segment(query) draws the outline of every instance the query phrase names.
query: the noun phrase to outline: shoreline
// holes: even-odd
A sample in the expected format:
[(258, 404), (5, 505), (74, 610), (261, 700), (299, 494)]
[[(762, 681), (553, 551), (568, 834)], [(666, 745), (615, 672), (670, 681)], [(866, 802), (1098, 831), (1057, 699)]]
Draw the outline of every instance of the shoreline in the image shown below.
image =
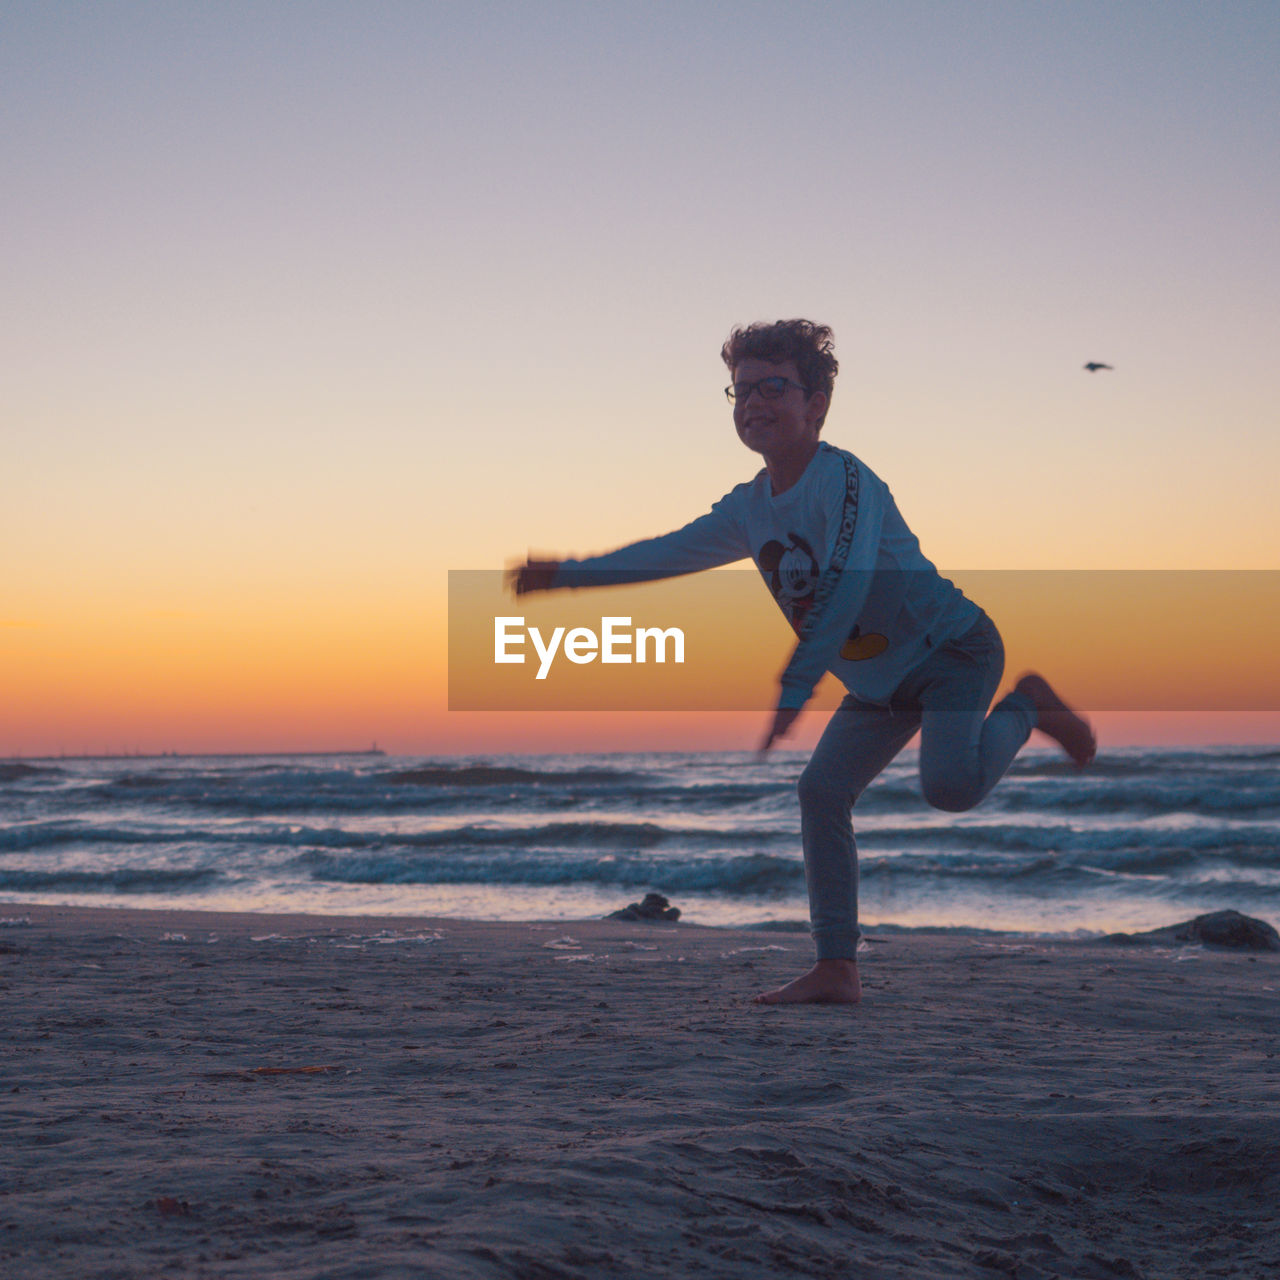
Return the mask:
[[(42, 923), (74, 922), (81, 912), (88, 918), (137, 917), (143, 922), (153, 917), (173, 917), (192, 927), (252, 932), (252, 922), (287, 921), (295, 930), (311, 933), (371, 927), (394, 929), (455, 927), (514, 931), (526, 927), (579, 929), (629, 923), (604, 916), (503, 918), (373, 910), (366, 912), (327, 912), (270, 908), (254, 909), (184, 906), (148, 906), (67, 902), (50, 903), (0, 896), (0, 930), (14, 917), (38, 915)], [(937, 938), (1050, 946), (1135, 944), (1141, 946), (1168, 945), (1153, 936), (1173, 930), (1173, 921), (1137, 930), (1000, 928), (988, 925), (863, 923), (863, 939), (873, 942), (894, 938), (927, 940)], [(681, 930), (703, 930), (718, 934), (776, 935), (780, 940), (809, 939), (809, 922), (801, 917), (740, 923), (711, 923), (691, 918), (688, 907), (682, 907), (682, 918), (674, 924)], [(669, 928), (672, 922), (640, 921), (646, 927)], [(1274, 929), (1272, 919), (1253, 917)], [(1200, 946), (1195, 941), (1181, 946)]]
[(809, 966), (807, 936), (694, 925), (593, 920), (507, 923), (390, 915), (346, 917), (29, 905), (0, 906), (0, 948), (0, 984), (10, 1026), (0, 1049), (4, 1144), (0, 1158), (0, 1263), (52, 1280), (160, 1274), (182, 1277), (555, 1277), (857, 1275), (877, 1280), (1168, 1278), (1197, 1273), (1250, 1279), (1280, 1272), (1280, 1148), (1273, 1112), (1280, 1081), (1280, 953), (869, 932), (861, 1006), (753, 1006), (750, 997)]
[[(20, 772), (2, 787), (11, 823), (0, 835), (0, 899), (85, 907), (413, 916), (500, 920), (601, 918), (651, 889), (670, 898), (688, 921), (723, 928), (802, 925), (808, 914), (791, 764), (693, 753), (637, 753), (620, 762), (596, 755), (455, 765), (295, 757), (290, 761), (212, 761), (64, 763), (48, 775)], [(1264, 758), (1154, 752), (1100, 762), (1086, 781), (1046, 747), (1044, 756), (1022, 760), (986, 812), (942, 818), (923, 805), (912, 760), (892, 763), (858, 818), (862, 918), (873, 930), (951, 928), (970, 936), (1013, 936), (1047, 940), (1145, 930), (1230, 906), (1279, 924), (1273, 874), (1280, 852), (1267, 801), (1273, 770)]]

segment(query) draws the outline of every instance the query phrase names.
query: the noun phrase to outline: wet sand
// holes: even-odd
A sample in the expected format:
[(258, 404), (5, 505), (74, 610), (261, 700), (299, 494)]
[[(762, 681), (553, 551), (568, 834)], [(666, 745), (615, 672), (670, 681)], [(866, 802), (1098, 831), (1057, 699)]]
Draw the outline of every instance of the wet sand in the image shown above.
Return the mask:
[(1274, 1280), (1280, 1264), (1280, 955), (1074, 942), (1025, 944), (941, 935), (873, 935), (862, 969), (866, 998), (857, 1008), (755, 1007), (749, 997), (794, 976), (810, 962), (805, 935), (607, 922), (539, 924), (125, 911), (0, 904), (0, 1105), (0, 1272), (17, 1277), (651, 1277), (1070, 1278), (1230, 1276)]

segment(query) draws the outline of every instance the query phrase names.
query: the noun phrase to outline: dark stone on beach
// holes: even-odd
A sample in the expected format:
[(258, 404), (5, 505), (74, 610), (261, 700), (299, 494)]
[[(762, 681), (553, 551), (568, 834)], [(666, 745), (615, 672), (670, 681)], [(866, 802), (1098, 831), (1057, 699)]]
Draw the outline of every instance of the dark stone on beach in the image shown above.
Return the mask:
[(1136, 934), (1120, 933), (1108, 935), (1106, 941), (1124, 944), (1150, 943), (1167, 945), (1197, 943), (1210, 946), (1239, 949), (1280, 951), (1280, 933), (1268, 923), (1233, 910), (1224, 910), (1199, 916), (1181, 923)]
[(670, 905), (668, 899), (659, 893), (647, 893), (641, 903), (631, 903), (626, 907), (609, 914), (606, 918), (631, 921), (678, 921), (681, 913), (679, 909)]

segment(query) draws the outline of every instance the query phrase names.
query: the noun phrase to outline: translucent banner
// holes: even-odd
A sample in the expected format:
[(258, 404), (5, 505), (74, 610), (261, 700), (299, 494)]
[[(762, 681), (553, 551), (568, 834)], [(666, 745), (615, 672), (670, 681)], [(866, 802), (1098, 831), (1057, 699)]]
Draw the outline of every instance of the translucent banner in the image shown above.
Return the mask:
[[(450, 571), (448, 679), (450, 710), (768, 711), (777, 701), (777, 681), (796, 644), (796, 635), (756, 570), (723, 570), (654, 582), (547, 592), (516, 597), (501, 571)], [(1076, 706), (1093, 711), (1280, 711), (1280, 571), (978, 571), (945, 574), (997, 622), (1006, 647), (1006, 685), (1026, 668), (1042, 671)], [(829, 674), (817, 690), (818, 705), (835, 706), (846, 690)], [(875, 645), (862, 646), (869, 658), (879, 656)]]

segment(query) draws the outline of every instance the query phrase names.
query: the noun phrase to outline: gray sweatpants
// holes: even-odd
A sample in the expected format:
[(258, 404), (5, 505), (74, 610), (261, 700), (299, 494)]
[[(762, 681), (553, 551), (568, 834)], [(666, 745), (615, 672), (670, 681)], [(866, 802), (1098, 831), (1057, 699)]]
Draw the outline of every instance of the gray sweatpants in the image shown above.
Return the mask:
[(920, 729), (920, 774), (925, 800), (936, 808), (960, 812), (976, 806), (997, 784), (1036, 724), (1033, 702), (1020, 693), (1010, 693), (986, 715), (1003, 673), (1005, 649), (995, 626), (984, 613), (965, 635), (941, 647), (903, 681), (886, 708), (847, 697), (833, 715), (798, 783), (803, 845), (812, 929), (818, 958), (855, 957), (859, 935), (857, 853), (852, 824), (852, 807), (863, 791)]

